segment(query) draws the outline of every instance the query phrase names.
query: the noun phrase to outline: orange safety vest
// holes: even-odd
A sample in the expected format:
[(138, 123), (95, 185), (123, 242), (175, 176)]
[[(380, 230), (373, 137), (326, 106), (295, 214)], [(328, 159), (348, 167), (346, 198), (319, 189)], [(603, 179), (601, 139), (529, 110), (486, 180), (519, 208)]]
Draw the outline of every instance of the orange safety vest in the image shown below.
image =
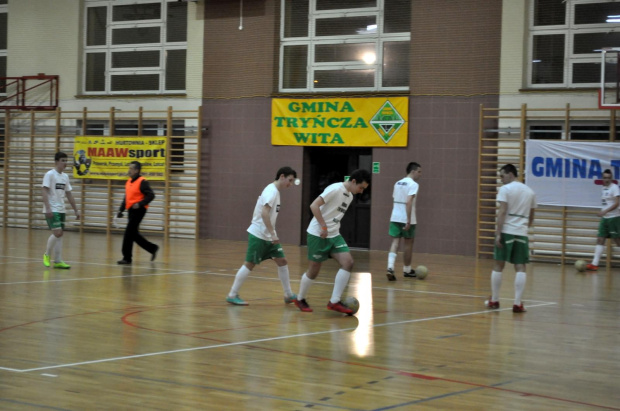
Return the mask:
[[(140, 187), (141, 183), (145, 178), (141, 176), (134, 181), (130, 178), (126, 183), (125, 189), (126, 193), (125, 200), (126, 209), (129, 210), (133, 204), (140, 202), (144, 199), (145, 195), (141, 192)], [(147, 204), (144, 208), (148, 208)]]

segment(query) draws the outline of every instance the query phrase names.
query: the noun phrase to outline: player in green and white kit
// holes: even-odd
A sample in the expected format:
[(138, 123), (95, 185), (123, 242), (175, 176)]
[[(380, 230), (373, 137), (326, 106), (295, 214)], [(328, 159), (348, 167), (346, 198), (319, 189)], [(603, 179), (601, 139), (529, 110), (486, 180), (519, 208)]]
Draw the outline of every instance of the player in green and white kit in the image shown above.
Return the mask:
[(526, 281), (526, 265), (529, 261), (529, 248), (528, 229), (534, 221), (534, 211), (537, 205), (535, 194), (528, 186), (516, 180), (518, 173), (513, 164), (507, 164), (500, 169), (500, 179), (504, 185), (499, 190), (497, 197), (499, 205), (495, 235), (494, 257), (495, 262), (491, 278), (492, 296), (484, 304), (490, 309), (499, 309), (499, 295), (502, 279), (502, 272), (506, 261), (514, 264), (516, 273), (515, 282), (515, 298), (512, 312), (519, 313), (526, 311), (521, 300)]
[(55, 153), (55, 168), (47, 172), (43, 179), (42, 188), (43, 210), (48, 226), (52, 230), (52, 234), (48, 239), (46, 251), (43, 257), (43, 264), (47, 267), (51, 266), (52, 255), (53, 256), (54, 268), (69, 269), (70, 265), (65, 263), (62, 259), (62, 238), (64, 233), (66, 212), (64, 199), (67, 198), (75, 212), (76, 219), (80, 220), (80, 214), (71, 192), (72, 188), (70, 184), (68, 175), (63, 172), (67, 166), (68, 156), (62, 152)]
[(613, 177), (610, 169), (606, 169), (603, 173), (602, 178), (603, 182), (602, 195), (602, 208), (598, 215), (601, 219), (599, 223), (595, 251), (592, 262), (585, 267), (589, 271), (597, 271), (600, 258), (604, 250), (605, 242), (607, 238), (612, 238), (617, 245), (620, 246), (620, 188), (612, 181)]
[(262, 192), (257, 201), (250, 226), (248, 230), (249, 236), (245, 262), (238, 271), (226, 301), (231, 304), (245, 306), (250, 304), (240, 298), (239, 293), (241, 286), (249, 276), (252, 269), (266, 259), (273, 259), (278, 267), (278, 274), (284, 290), (284, 301), (288, 304), (292, 303), (297, 297), (291, 292), (288, 264), (275, 229), (276, 221), (280, 208), (280, 191), (293, 185), (297, 176), (296, 171), (289, 167), (282, 167), (277, 172), (275, 181), (267, 186)]
[(354, 262), (347, 244), (339, 232), (340, 222), (352, 201), (354, 195), (361, 193), (367, 188), (370, 182), (370, 173), (366, 170), (359, 169), (351, 173), (348, 181), (331, 184), (309, 206), (314, 216), (307, 230), (307, 235), (309, 267), (302, 277), (297, 299), (295, 303), (300, 310), (306, 312), (313, 312), (306, 300), (309, 289), (318, 275), (323, 261), (331, 257), (338, 261), (341, 267), (337, 273), (331, 298), (327, 305), (328, 309), (352, 315), (352, 310), (347, 307), (340, 301), (342, 293), (348, 283)]
[(420, 164), (411, 161), (406, 168), (407, 176), (395, 183), (393, 193), (393, 208), (390, 220), (389, 235), (393, 238), (388, 257), (387, 275), (388, 281), (396, 281), (394, 274), (394, 266), (401, 238), (404, 240), (404, 266), (403, 264), (404, 277), (415, 277), (415, 270), (411, 269), (412, 251), (414, 242), (416, 225), (416, 218), (415, 205), (419, 186), (417, 182), (422, 173)]

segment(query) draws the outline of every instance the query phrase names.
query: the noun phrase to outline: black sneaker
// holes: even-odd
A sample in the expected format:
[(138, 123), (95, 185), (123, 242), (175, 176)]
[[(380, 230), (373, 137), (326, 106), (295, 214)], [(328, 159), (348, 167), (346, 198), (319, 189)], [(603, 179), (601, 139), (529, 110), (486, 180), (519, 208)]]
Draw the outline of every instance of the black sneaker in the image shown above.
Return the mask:
[(391, 281), (396, 281), (396, 278), (394, 274), (394, 270), (392, 269), (387, 269), (387, 273), (386, 275), (388, 280)]
[(409, 273), (405, 272), (404, 275), (405, 278), (415, 278), (417, 277), (414, 269), (411, 269), (411, 271)]

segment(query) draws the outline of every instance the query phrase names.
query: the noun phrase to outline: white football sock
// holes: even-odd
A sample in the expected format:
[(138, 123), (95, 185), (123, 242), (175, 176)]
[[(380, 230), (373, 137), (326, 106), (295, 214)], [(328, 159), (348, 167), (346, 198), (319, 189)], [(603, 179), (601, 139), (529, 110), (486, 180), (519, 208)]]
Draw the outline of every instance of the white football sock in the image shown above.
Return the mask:
[(233, 284), (229, 293), (229, 297), (233, 298), (238, 294), (241, 287), (251, 272), (245, 265), (242, 265), (236, 274)]
[(515, 284), (515, 300), (514, 304), (518, 306), (522, 304), (521, 298), (525, 287), (526, 281), (526, 273), (524, 272), (517, 272), (516, 274), (515, 281), (514, 286)]
[(54, 259), (55, 249), (56, 243), (59, 238), (52, 234), (48, 239), (47, 246), (45, 254), (46, 254), (52, 259)]
[(56, 263), (61, 262), (62, 260), (62, 251), (63, 237), (58, 237), (58, 238), (55, 244), (54, 253), (54, 259)]
[(314, 281), (308, 277), (307, 276), (305, 272), (302, 277), (300, 282), (300, 286), (298, 294), (298, 300), (302, 300), (306, 298), (307, 293), (309, 289), (312, 285)]
[(332, 295), (330, 301), (332, 303), (336, 303), (340, 301), (343, 292), (348, 283), (351, 273), (343, 269), (339, 269), (337, 273), (335, 278), (335, 282)]
[(604, 245), (596, 245), (595, 250), (594, 256), (592, 262), (593, 265), (598, 266), (599, 264), (600, 258), (604, 250)]
[(501, 286), (502, 280), (502, 272), (492, 271), (491, 282), (492, 290), (492, 294), (491, 301), (495, 302), (499, 301), (499, 294)]
[(391, 251), (388, 255), (388, 263), (387, 268), (392, 270), (394, 269), (395, 261), (397, 257), (397, 253), (392, 253)]
[(284, 292), (287, 297), (291, 297), (293, 293), (291, 289), (288, 265), (278, 267), (278, 275), (282, 285)]

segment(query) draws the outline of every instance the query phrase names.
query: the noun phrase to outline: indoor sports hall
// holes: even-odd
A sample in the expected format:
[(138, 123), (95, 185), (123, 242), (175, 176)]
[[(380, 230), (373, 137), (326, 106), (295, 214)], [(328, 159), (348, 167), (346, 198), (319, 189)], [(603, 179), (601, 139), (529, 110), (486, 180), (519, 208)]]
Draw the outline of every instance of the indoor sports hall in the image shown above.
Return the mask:
[[(602, 204), (620, 196), (601, 197), (620, 180), (620, 2), (609, 0), (0, 0), (0, 410), (364, 410), (457, 409), (480, 410), (620, 410), (620, 243), (600, 231)], [(310, 206), (333, 184), (346, 183), (356, 168), (369, 171), (372, 178), (364, 192), (342, 200), (343, 217), (335, 222), (355, 261), (341, 299), (356, 297), (360, 309), (352, 316), (326, 309), (342, 267), (328, 258), (305, 298), (314, 312), (302, 312), (294, 302), (286, 305), (279, 267), (269, 260), (255, 266), (238, 293), (247, 306), (227, 302), (249, 245), (248, 231), (258, 199), (282, 167), (291, 167), (297, 175), (279, 192), (276, 231), (288, 264), (292, 293), (300, 293), (309, 262), (308, 227), (315, 215)], [(503, 211), (497, 195), (505, 185), (500, 167), (514, 164), (517, 179), (535, 191), (537, 208), (524, 253), (530, 260), (523, 272), (507, 263), (496, 310), (484, 305), (491, 297), (497, 222)], [(427, 267), (427, 278), (405, 277), (405, 246), (397, 250), (392, 282), (388, 270), (395, 185), (408, 175), (411, 162), (420, 164), (413, 213), (416, 217), (411, 268)], [(158, 248), (132, 246), (132, 260), (122, 251), (131, 209), (121, 209), (134, 182), (134, 161), (154, 194), (138, 230)], [(65, 173), (76, 207), (67, 196), (62, 242), (53, 238), (58, 221), (46, 215), (46, 175), (55, 168), (58, 151), (67, 154)], [(50, 244), (62, 244), (62, 264), (44, 257)], [(524, 271), (523, 312), (514, 312), (516, 283), (523, 284)], [(67, 193), (67, 183), (53, 187)]]

